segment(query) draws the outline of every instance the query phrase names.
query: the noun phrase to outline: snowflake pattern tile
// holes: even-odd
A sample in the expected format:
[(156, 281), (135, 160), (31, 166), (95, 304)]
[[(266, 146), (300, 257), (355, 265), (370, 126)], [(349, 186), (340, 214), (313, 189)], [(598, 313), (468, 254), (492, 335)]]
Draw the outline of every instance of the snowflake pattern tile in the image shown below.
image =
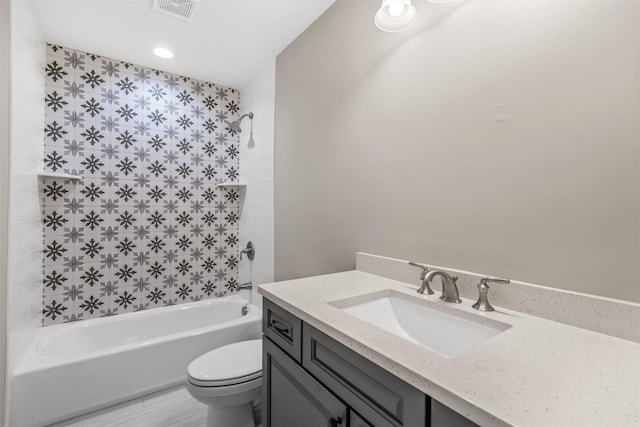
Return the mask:
[(235, 291), (237, 284), (239, 197), (237, 190), (216, 188), (216, 183), (237, 180), (239, 168), (238, 136), (226, 123), (238, 118), (240, 99), (237, 90), (54, 45), (47, 45), (46, 72), (44, 161), (45, 171), (77, 174), (84, 178), (76, 182), (47, 178), (42, 186), (44, 243), (43, 326), (143, 310), (222, 296)]

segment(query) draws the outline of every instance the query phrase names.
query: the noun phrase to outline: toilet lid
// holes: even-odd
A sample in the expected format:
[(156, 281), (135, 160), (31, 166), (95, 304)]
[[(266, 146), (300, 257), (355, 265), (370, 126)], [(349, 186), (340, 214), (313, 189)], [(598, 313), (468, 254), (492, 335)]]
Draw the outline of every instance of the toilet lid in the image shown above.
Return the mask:
[(203, 386), (218, 386), (242, 383), (262, 376), (262, 339), (255, 340), (243, 341), (223, 346), (213, 350), (199, 357), (190, 363), (188, 367), (189, 381), (193, 384)]

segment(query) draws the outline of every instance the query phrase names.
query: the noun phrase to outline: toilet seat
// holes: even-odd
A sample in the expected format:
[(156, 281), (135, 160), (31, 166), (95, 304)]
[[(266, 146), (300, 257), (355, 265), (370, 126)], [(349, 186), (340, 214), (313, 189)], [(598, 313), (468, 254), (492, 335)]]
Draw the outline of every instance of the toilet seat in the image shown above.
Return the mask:
[(202, 380), (195, 378), (190, 375), (188, 376), (188, 380), (191, 384), (202, 387), (220, 387), (224, 386), (237, 385), (253, 381), (253, 380), (262, 378), (261, 372), (257, 372), (253, 374), (243, 377), (239, 377), (231, 378), (223, 380)]
[(217, 348), (199, 357), (190, 363), (187, 370), (189, 382), (195, 386), (204, 387), (218, 387), (236, 385), (252, 382), (262, 377), (262, 339), (257, 339), (233, 343)]

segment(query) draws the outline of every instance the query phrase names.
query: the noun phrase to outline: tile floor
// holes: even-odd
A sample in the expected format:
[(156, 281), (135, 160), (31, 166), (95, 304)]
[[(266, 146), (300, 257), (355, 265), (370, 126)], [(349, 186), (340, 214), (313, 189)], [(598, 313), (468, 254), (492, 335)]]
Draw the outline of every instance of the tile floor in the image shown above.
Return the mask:
[(191, 397), (184, 386), (180, 386), (159, 392), (104, 409), (90, 414), (74, 418), (51, 426), (52, 427), (161, 427), (201, 427), (206, 426), (207, 407)]

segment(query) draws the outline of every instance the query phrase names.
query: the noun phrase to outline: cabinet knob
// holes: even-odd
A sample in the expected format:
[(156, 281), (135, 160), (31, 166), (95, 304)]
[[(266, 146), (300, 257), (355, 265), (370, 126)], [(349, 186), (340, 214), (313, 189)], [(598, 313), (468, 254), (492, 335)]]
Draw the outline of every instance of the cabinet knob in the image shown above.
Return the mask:
[(342, 424), (342, 420), (341, 417), (336, 417), (338, 418), (331, 418), (330, 421), (331, 427), (336, 427), (340, 424)]

